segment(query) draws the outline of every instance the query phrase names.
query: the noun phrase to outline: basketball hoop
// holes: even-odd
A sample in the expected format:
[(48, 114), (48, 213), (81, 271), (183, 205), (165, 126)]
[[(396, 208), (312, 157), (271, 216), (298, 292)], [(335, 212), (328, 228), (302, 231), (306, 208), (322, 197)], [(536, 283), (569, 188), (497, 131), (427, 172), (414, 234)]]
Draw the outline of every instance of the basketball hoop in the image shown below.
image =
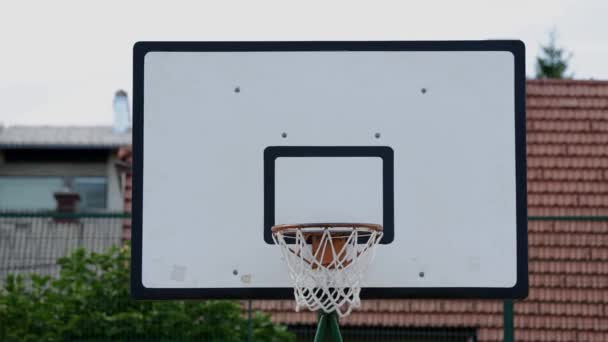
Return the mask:
[(272, 233), (275, 243), (280, 246), (284, 259), (288, 266), (290, 276), (294, 284), (294, 294), (296, 302), (296, 311), (303, 307), (316, 311), (321, 310), (326, 313), (336, 312), (340, 317), (346, 316), (355, 308), (360, 306), (360, 298), (361, 284), (366, 271), (374, 256), (375, 248), (382, 237), (383, 226), (377, 224), (361, 223), (309, 223), (305, 224), (295, 224), (277, 225), (272, 228)]

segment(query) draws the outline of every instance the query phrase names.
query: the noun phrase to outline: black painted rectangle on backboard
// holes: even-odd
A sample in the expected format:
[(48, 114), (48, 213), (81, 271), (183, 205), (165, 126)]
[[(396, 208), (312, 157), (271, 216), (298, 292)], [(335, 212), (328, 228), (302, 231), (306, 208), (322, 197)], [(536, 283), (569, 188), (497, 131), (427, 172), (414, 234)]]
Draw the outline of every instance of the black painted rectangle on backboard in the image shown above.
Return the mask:
[(382, 161), (382, 217), (383, 235), (380, 244), (388, 244), (394, 240), (394, 154), (392, 148), (385, 146), (269, 146), (264, 151), (264, 240), (269, 244), (274, 244), (272, 237), (271, 229), (278, 222), (275, 222), (275, 162), (277, 158), (286, 157), (298, 157), (302, 158), (323, 157), (331, 158), (352, 157), (379, 157)]

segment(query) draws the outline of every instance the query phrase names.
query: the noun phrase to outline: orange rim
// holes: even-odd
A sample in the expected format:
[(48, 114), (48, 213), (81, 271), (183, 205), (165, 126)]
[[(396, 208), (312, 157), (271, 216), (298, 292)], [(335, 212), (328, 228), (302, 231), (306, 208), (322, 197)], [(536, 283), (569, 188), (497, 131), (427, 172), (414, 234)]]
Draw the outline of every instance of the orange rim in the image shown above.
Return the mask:
[(337, 223), (314, 223), (292, 224), (285, 224), (277, 225), (273, 226), (271, 230), (273, 234), (287, 230), (295, 229), (312, 228), (318, 228), (322, 229), (329, 228), (350, 228), (354, 229), (359, 228), (367, 228), (367, 229), (380, 232), (383, 231), (383, 226), (378, 224), (366, 223), (357, 223), (339, 222)]

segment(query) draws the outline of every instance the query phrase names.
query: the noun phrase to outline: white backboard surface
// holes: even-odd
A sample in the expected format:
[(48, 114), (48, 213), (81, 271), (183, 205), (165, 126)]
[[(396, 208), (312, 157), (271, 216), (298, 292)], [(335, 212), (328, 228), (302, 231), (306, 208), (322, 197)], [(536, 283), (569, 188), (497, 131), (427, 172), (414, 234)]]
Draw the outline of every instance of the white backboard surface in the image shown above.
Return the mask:
[(316, 157), (299, 158), (288, 157), (277, 159), (275, 169), (275, 222), (310, 222), (314, 218), (318, 222), (383, 222), (382, 162), (380, 158), (338, 158)]
[[(390, 224), (391, 238), (377, 248), (376, 258), (367, 276), (363, 297), (522, 297), (528, 291), (525, 214), (525, 136), (523, 44), (513, 41), (487, 41), (483, 42), (167, 43), (138, 43), (135, 48), (134, 83), (135, 152), (133, 290), (137, 298), (291, 298), (290, 280), (278, 247), (268, 242), (268, 222), (285, 223), (355, 221)], [(371, 147), (389, 151), (390, 159), (358, 152)], [(316, 151), (335, 148), (351, 151), (344, 155), (315, 155)], [(311, 148), (304, 156), (281, 152)], [(277, 151), (273, 158), (265, 157), (269, 150)]]

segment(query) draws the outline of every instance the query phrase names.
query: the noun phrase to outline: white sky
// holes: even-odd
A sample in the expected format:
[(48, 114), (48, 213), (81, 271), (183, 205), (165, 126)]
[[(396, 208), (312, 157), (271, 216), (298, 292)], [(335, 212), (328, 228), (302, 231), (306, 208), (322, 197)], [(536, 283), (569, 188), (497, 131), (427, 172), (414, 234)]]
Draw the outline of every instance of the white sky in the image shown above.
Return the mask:
[(114, 92), (121, 88), (131, 93), (131, 49), (134, 42), (141, 40), (410, 40), (522, 39), (527, 47), (527, 72), (530, 77), (534, 72), (534, 60), (541, 42), (545, 42), (550, 28), (557, 27), (560, 44), (574, 53), (571, 65), (576, 78), (608, 79), (608, 0), (568, 1), (553, 0), (493, 1), (403, 1), (287, 1), (167, 1), (163, 2), (145, 1), (7, 1), (0, 2), (0, 123), (10, 124), (112, 124), (112, 101)]

